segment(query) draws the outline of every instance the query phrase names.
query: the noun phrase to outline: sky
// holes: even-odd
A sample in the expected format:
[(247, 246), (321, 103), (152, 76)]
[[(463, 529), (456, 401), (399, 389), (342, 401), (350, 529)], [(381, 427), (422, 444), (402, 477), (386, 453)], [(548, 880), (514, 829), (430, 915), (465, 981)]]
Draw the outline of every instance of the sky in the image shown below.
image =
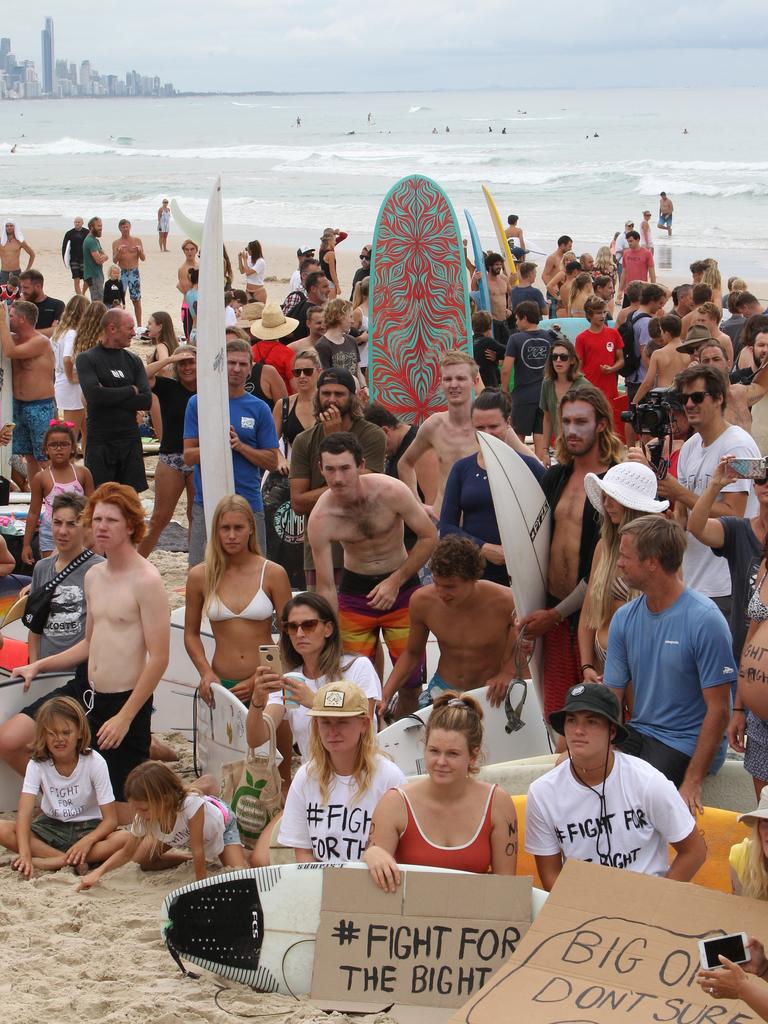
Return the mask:
[(764, 16), (765, 0), (648, 0), (628, 5), (615, 0), (585, 6), (569, 0), (548, 0), (543, 6), (506, 0), (418, 0), (392, 0), (371, 4), (361, 0), (266, 0), (230, 0), (226, 5), (173, 0), (131, 0), (130, 7), (107, 0), (97, 10), (80, 0), (49, 0), (39, 16), (12, 19), (13, 29), (0, 28), (0, 34), (10, 34), (16, 59), (35, 59), (40, 74), (40, 33), (45, 15), (54, 17), (56, 57), (77, 62), (89, 58), (102, 74), (124, 75), (129, 68), (170, 81), (183, 91), (352, 91), (460, 89), (504, 87), (558, 87), (768, 85), (768, 21)]

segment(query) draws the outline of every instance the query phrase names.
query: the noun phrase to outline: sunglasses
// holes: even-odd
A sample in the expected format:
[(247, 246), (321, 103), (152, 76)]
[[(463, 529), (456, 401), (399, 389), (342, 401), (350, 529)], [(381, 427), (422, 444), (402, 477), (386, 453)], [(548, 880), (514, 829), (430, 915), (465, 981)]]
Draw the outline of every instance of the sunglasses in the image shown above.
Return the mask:
[(297, 378), (302, 376), (311, 377), (315, 371), (315, 367), (308, 367), (306, 368), (296, 368), (292, 371), (292, 375)]
[(695, 405), (701, 405), (709, 393), (706, 391), (694, 391), (696, 392), (684, 393), (680, 395), (681, 402), (684, 407), (690, 399)]
[(321, 621), (319, 618), (309, 618), (298, 622), (289, 622), (283, 623), (283, 630), (291, 636), (296, 636), (299, 630), (306, 634), (314, 633)]
[(568, 362), (571, 358), (569, 354), (565, 353), (553, 353), (552, 357), (552, 361), (563, 362)]
[(366, 253), (361, 253), (359, 257), (362, 260), (370, 260), (370, 254)]

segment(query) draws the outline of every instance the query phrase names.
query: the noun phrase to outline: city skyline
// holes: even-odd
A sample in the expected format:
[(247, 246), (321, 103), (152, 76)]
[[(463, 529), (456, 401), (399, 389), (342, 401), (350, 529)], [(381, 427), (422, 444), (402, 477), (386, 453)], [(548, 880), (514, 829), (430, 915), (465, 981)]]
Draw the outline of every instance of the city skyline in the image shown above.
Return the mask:
[(142, 75), (134, 69), (126, 71), (124, 80), (114, 74), (104, 75), (95, 68), (89, 58), (81, 60), (78, 73), (78, 64), (64, 59), (56, 59), (55, 50), (54, 19), (46, 15), (41, 33), (41, 66), (42, 80), (38, 75), (36, 62), (29, 58), (19, 59), (13, 50), (11, 36), (0, 38), (0, 100), (49, 98), (174, 96), (175, 92), (172, 82), (162, 83), (160, 76)]

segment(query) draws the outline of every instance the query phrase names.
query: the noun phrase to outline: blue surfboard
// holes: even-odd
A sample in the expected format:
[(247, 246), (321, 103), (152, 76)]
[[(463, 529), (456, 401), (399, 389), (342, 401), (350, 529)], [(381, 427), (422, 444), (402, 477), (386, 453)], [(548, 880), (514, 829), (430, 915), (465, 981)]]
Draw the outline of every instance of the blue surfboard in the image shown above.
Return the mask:
[[(556, 317), (542, 319), (538, 325), (540, 329), (553, 329), (556, 325), (559, 326), (561, 333), (573, 343), (575, 343), (576, 337), (584, 331), (589, 329), (590, 325), (589, 320), (583, 317)], [(614, 322), (610, 319), (606, 325), (613, 328)]]
[(468, 210), (464, 209), (464, 213), (467, 221), (473, 252), (475, 266), (480, 275), (479, 280), (479, 293), (472, 293), (479, 309), (490, 313), (491, 308), (485, 259), (475, 222)]

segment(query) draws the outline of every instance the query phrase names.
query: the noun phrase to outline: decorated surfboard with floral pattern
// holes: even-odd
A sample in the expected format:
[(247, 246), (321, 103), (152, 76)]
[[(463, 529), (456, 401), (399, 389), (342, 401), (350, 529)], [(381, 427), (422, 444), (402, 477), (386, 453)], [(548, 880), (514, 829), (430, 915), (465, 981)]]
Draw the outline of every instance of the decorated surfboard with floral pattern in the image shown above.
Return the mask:
[(427, 416), (446, 407), (439, 385), (439, 359), (446, 350), (461, 349), (471, 354), (471, 331), (468, 282), (458, 220), (448, 197), (434, 181), (418, 174), (398, 180), (383, 201), (374, 233), (369, 313), (369, 370), (372, 398), (406, 421), (420, 424)]

